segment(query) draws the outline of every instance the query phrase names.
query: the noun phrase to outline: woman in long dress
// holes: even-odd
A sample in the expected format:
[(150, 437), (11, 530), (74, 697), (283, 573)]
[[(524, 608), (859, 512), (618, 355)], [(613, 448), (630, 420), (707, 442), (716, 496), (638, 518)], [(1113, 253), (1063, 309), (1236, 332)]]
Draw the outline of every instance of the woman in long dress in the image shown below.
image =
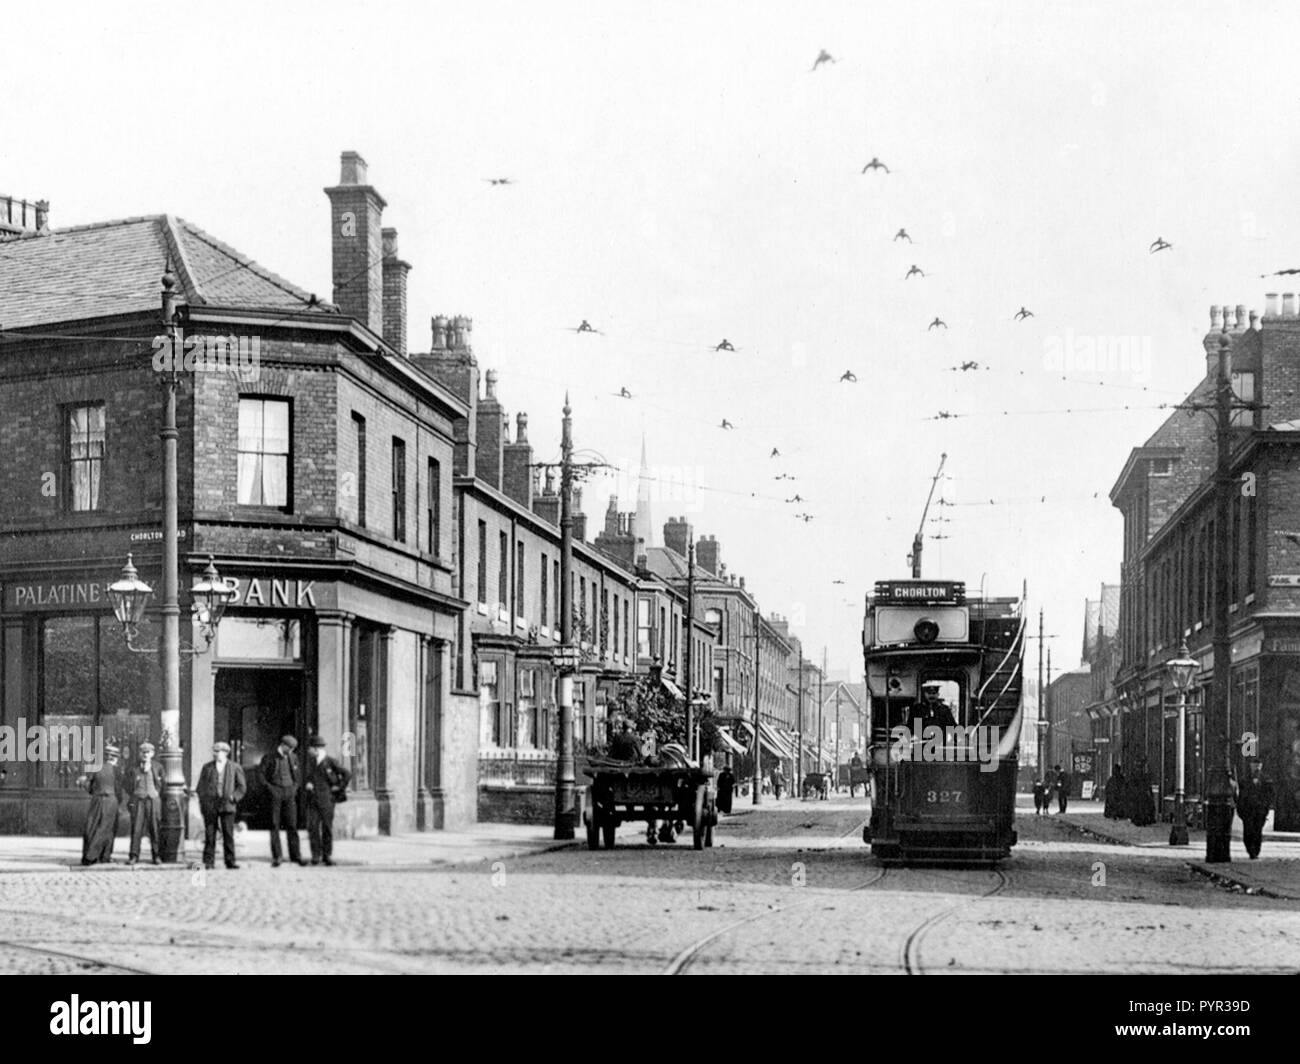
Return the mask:
[(86, 775), (86, 787), (90, 794), (90, 801), (83, 836), (82, 864), (111, 863), (117, 825), (119, 802), (117, 768), (119, 752), (117, 747), (110, 745), (105, 748), (106, 761), (99, 771)]
[(1156, 819), (1154, 801), (1151, 791), (1151, 781), (1146, 760), (1140, 762), (1137, 775), (1132, 779), (1130, 789), (1130, 821), (1137, 826), (1145, 826), (1154, 824)]
[(1121, 819), (1126, 818), (1125, 808), (1127, 795), (1127, 785), (1121, 764), (1116, 764), (1105, 789), (1103, 814), (1106, 819)]

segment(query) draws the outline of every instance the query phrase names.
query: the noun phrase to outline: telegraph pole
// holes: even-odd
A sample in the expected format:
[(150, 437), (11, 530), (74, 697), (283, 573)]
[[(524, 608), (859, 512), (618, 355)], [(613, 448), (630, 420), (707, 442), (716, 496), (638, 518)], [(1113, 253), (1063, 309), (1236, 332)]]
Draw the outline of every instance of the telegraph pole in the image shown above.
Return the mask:
[(693, 661), (692, 645), (693, 641), (695, 548), (693, 537), (688, 528), (688, 557), (686, 643), (684, 650), (684, 656), (686, 680), (686, 728), (688, 757), (698, 761), (698, 755), (693, 704), (694, 694), (692, 665)]
[(818, 693), (818, 771), (821, 772), (823, 768), (822, 754), (823, 730), (823, 718), (824, 676), (827, 664), (827, 652), (824, 645), (823, 652), (823, 661), (822, 668), (819, 674)]
[(804, 662), (801, 646), (798, 657), (799, 679), (798, 700), (797, 737), (797, 755), (795, 789), (796, 796), (802, 798), (803, 792), (802, 780), (803, 776), (802, 768), (804, 757), (804, 753), (802, 737), (803, 711), (804, 706), (803, 697), (805, 675), (804, 670)]
[(554, 840), (566, 840), (575, 838), (576, 814), (576, 785), (573, 740), (573, 674), (576, 664), (573, 642), (572, 563), (572, 460), (571, 407), (566, 393), (562, 425), (561, 498), (561, 585), (560, 592), (562, 663), (559, 672), (559, 745), (556, 776)]
[(1230, 438), (1233, 397), (1228, 362), (1231, 343), (1225, 314), (1224, 330), (1219, 339), (1215, 402), (1217, 453), (1215, 501), (1216, 505), (1213, 637), (1213, 660), (1212, 697), (1206, 713), (1207, 746), (1206, 815), (1206, 863), (1227, 863), (1231, 861), (1230, 846), (1234, 802), (1229, 772), (1228, 711), (1231, 641), (1229, 627), (1230, 566), (1231, 562), (1230, 517), (1234, 486), (1230, 465)]
[(1047, 686), (1044, 690), (1043, 696), (1047, 714), (1047, 719), (1049, 727), (1044, 731), (1051, 730), (1052, 725), (1051, 716), (1051, 699), (1050, 695), (1051, 675), (1051, 652), (1049, 647), (1047, 651)]
[(755, 629), (754, 633), (755, 647), (755, 697), (754, 720), (754, 750), (751, 791), (752, 795), (752, 804), (756, 806), (761, 804), (761, 783), (760, 768), (761, 746), (759, 731), (760, 717), (761, 677), (760, 661), (761, 633), (760, 629), (761, 615), (755, 610)]

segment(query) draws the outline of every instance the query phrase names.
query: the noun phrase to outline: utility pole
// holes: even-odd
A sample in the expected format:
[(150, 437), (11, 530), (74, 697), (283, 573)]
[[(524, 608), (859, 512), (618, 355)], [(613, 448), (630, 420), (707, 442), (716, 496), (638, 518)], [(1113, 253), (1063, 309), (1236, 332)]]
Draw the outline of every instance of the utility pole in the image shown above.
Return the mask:
[(576, 785), (573, 740), (573, 672), (576, 666), (573, 643), (572, 564), (572, 459), (571, 408), (566, 391), (562, 425), (561, 499), (561, 585), (560, 592), (562, 653), (565, 657), (559, 671), (559, 734), (555, 802), (554, 840), (566, 840), (575, 838), (576, 818)]
[[(1046, 708), (1047, 718), (1049, 727), (1045, 730), (1051, 730), (1053, 726), (1051, 718), (1051, 697), (1050, 692), (1052, 667), (1051, 662), (1051, 651), (1049, 646), (1047, 653), (1047, 686), (1044, 690), (1043, 696), (1045, 700), (1044, 704)], [(1055, 756), (1053, 753), (1049, 759)]]
[(838, 787), (840, 760), (840, 735), (842, 726), (840, 716), (840, 697), (842, 686), (837, 682), (835, 695), (836, 703), (836, 729), (835, 778), (836, 786)]
[(755, 629), (754, 633), (755, 647), (755, 697), (754, 720), (754, 752), (751, 787), (752, 804), (756, 806), (761, 804), (761, 779), (760, 768), (761, 746), (759, 734), (761, 683), (760, 655), (761, 639), (761, 615), (755, 610)]
[(1224, 330), (1219, 339), (1215, 402), (1217, 453), (1215, 501), (1216, 505), (1214, 559), (1213, 671), (1211, 704), (1207, 708), (1205, 724), (1208, 734), (1206, 796), (1206, 863), (1227, 863), (1231, 861), (1230, 846), (1234, 803), (1229, 765), (1228, 719), (1231, 661), (1229, 617), (1232, 497), (1236, 489), (1230, 466), (1230, 436), (1233, 399), (1228, 363), (1231, 344), (1225, 313)]
[(798, 697), (797, 739), (797, 755), (795, 789), (796, 796), (802, 798), (803, 792), (802, 780), (803, 776), (802, 768), (804, 759), (803, 734), (804, 685), (805, 675), (801, 644), (798, 659), (799, 678)]
[(823, 715), (824, 679), (827, 663), (827, 652), (824, 645), (823, 652), (823, 661), (822, 668), (819, 674), (818, 693), (818, 772), (823, 770), (822, 750), (823, 732)]
[(688, 527), (688, 576), (687, 580), (686, 643), (684, 650), (686, 702), (686, 726), (688, 757), (698, 761), (697, 741), (693, 706), (694, 690), (692, 666), (693, 662), (694, 579), (695, 549), (693, 537)]

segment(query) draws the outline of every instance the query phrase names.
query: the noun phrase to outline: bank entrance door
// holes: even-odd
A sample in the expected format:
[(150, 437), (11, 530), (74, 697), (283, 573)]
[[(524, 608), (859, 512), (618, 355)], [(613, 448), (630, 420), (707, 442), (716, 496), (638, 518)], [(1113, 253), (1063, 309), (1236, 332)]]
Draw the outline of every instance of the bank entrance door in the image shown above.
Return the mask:
[(295, 669), (219, 668), (216, 676), (214, 714), (214, 741), (224, 740), (230, 742), (232, 759), (244, 768), (249, 791), (240, 805), (238, 818), (254, 830), (269, 830), (269, 796), (260, 772), (261, 758), (274, 751), (282, 735), (292, 735), (299, 739), (298, 757), (300, 765), (305, 750), (307, 725), (303, 704), (303, 679), (301, 671)]

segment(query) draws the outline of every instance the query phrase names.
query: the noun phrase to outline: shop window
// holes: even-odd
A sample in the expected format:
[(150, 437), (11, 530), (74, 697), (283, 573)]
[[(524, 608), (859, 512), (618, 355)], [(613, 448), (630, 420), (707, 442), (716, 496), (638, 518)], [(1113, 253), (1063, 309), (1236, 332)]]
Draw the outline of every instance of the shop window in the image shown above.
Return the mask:
[(73, 511), (94, 511), (100, 509), (102, 469), (105, 451), (105, 408), (103, 403), (74, 406), (67, 411), (67, 431), (64, 482), (67, 486), (67, 508)]
[(385, 708), (384, 697), (387, 664), (384, 659), (385, 640), (380, 628), (358, 622), (352, 629), (352, 685), (348, 715), (348, 735), (344, 737), (343, 752), (347, 766), (353, 773), (352, 789), (360, 791), (370, 790), (383, 785), (378, 776), (379, 759), (382, 749), (382, 731)]
[(543, 736), (542, 729), (541, 711), (536, 697), (535, 669), (520, 669), (518, 677), (519, 684), (518, 697), (518, 746), (524, 748), (537, 748)]
[(290, 445), (290, 403), (284, 400), (253, 398), (241, 398), (239, 402), (237, 457), (237, 496), (239, 505), (285, 508), (289, 507)]

